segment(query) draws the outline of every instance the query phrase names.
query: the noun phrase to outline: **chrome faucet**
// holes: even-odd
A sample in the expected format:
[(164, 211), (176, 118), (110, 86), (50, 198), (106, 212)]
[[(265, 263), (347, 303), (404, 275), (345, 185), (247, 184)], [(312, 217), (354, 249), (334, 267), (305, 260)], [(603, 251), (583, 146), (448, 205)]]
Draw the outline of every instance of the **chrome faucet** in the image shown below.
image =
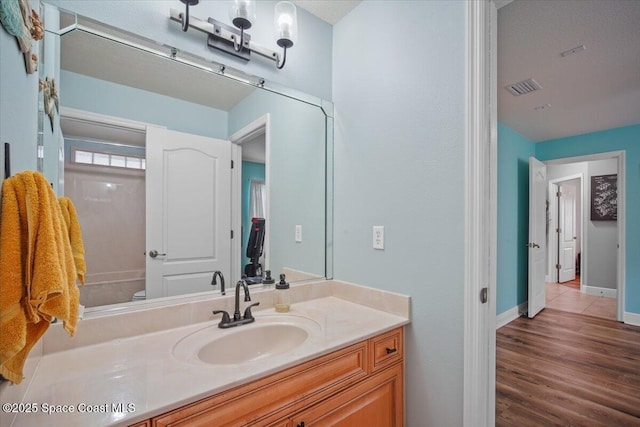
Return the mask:
[(217, 285), (217, 281), (216, 278), (220, 276), (221, 286), (221, 295), (226, 295), (225, 288), (225, 282), (224, 277), (221, 271), (214, 271), (211, 284), (213, 286)]
[(259, 301), (250, 305), (245, 309), (243, 317), (240, 313), (240, 288), (243, 288), (245, 297), (244, 300), (246, 302), (251, 301), (248, 286), (245, 280), (241, 280), (237, 282), (235, 290), (235, 309), (232, 321), (229, 315), (225, 310), (214, 310), (212, 314), (222, 314), (222, 318), (219, 324), (218, 323), (219, 328), (229, 328), (235, 326), (251, 323), (256, 321), (251, 312), (251, 308), (259, 305)]

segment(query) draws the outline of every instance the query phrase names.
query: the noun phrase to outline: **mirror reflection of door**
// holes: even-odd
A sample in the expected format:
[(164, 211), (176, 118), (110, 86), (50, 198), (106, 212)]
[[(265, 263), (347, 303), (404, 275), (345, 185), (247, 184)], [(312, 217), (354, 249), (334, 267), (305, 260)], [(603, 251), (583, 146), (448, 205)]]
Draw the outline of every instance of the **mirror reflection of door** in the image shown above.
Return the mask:
[[(92, 307), (211, 290), (211, 278), (213, 270), (221, 270), (226, 276), (230, 276), (230, 174), (231, 142), (148, 127), (144, 124), (96, 114), (75, 111), (62, 119), (65, 141), (64, 194), (74, 201), (82, 227), (88, 268), (86, 283), (80, 290), (80, 302), (86, 307)], [(158, 255), (150, 257), (151, 250), (155, 250)], [(168, 185), (146, 185), (150, 183), (164, 183)], [(151, 134), (150, 142), (144, 139)]]
[(154, 127), (147, 127), (146, 241), (146, 288), (147, 298), (155, 298), (202, 292), (211, 290), (211, 279), (214, 271), (220, 271), (228, 278), (231, 272), (231, 181), (231, 143), (227, 141)]
[[(264, 130), (245, 140), (241, 140), (242, 154), (242, 169), (241, 202), (242, 221), (241, 228), (241, 252), (240, 256), (242, 272), (246, 272), (246, 266), (251, 263), (251, 259), (247, 255), (247, 247), (252, 224), (252, 218), (264, 218), (268, 224), (267, 211), (267, 200), (268, 194), (266, 182), (266, 149), (265, 151), (266, 140)], [(259, 262), (263, 269), (266, 269), (265, 254), (266, 245), (263, 245), (263, 252)]]

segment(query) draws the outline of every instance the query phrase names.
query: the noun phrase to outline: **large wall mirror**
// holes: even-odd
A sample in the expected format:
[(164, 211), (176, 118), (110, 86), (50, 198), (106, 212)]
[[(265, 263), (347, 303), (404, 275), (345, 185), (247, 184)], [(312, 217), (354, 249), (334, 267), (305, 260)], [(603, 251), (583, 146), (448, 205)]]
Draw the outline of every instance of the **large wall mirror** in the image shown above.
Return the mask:
[[(289, 281), (331, 277), (333, 111), (331, 103), (275, 85), (162, 44), (47, 5), (47, 35), (43, 68), (57, 74), (60, 98), (59, 139), (45, 121), (43, 128), (45, 153), (63, 153), (60, 159), (44, 159), (44, 173), (57, 184), (58, 194), (69, 196), (76, 206), (83, 233), (87, 266), (86, 283), (81, 289), (81, 302), (91, 312), (138, 306), (202, 292), (220, 292), (220, 279), (212, 286), (213, 272), (222, 271), (228, 289), (259, 264), (258, 273), (270, 270), (275, 279), (284, 271)], [(249, 241), (252, 225), (261, 223), (253, 218), (264, 218), (265, 239), (261, 256), (250, 258)]]

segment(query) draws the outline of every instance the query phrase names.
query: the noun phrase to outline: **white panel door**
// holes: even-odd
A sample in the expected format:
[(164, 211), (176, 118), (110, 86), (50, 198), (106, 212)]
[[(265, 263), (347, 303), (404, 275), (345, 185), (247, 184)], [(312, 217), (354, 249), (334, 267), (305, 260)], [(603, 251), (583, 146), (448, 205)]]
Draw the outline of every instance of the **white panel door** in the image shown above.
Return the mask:
[(528, 317), (532, 318), (545, 307), (545, 283), (546, 261), (546, 190), (547, 184), (546, 165), (531, 156), (529, 162), (529, 240), (527, 244), (528, 250)]
[(558, 260), (560, 265), (559, 272), (559, 282), (562, 283), (569, 281), (574, 280), (576, 276), (575, 264), (576, 256), (576, 240), (577, 236), (576, 231), (576, 189), (575, 185), (564, 183), (559, 186), (559, 229), (559, 255)]
[(230, 258), (231, 202), (230, 197), (231, 175), (231, 142), (151, 127), (147, 129), (146, 150), (147, 155), (146, 174), (146, 291), (148, 299), (211, 290), (212, 271), (219, 270), (228, 278), (230, 273)]

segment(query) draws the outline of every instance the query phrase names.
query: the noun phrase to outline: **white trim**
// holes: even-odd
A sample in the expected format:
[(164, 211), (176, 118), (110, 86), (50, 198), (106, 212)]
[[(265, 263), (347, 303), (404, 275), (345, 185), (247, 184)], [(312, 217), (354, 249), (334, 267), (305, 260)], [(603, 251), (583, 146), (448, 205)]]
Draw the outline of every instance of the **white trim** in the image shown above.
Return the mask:
[(490, 40), (488, 72), (489, 82), (488, 86), (490, 107), (489, 112), (490, 140), (490, 156), (489, 165), (482, 173), (489, 176), (489, 242), (490, 246), (489, 251), (489, 312), (487, 328), (488, 354), (486, 363), (488, 367), (488, 377), (484, 392), (487, 396), (487, 403), (486, 426), (495, 426), (496, 388), (496, 338), (495, 315), (497, 308), (497, 234), (498, 226), (497, 222), (498, 202), (498, 142), (497, 109), (497, 33), (498, 5), (491, 2), (488, 6), (489, 12), (489, 36)]
[(496, 318), (496, 330), (506, 325), (519, 317), (527, 311), (528, 305), (528, 300), (523, 303), (515, 306), (500, 314)]
[(151, 126), (158, 127), (166, 129), (166, 126), (161, 126), (153, 124), (116, 117), (82, 110), (65, 107), (60, 107), (60, 118), (62, 119), (73, 120), (103, 126), (111, 127), (123, 130), (134, 132), (146, 133), (146, 127)]
[(242, 167), (242, 150), (241, 145), (231, 143), (231, 158), (234, 164), (234, 168), (231, 172), (231, 229), (233, 230), (234, 236), (231, 242), (230, 272), (229, 276), (231, 287), (239, 281), (243, 272), (241, 264), (242, 254), (242, 216), (241, 207)]
[[(495, 412), (487, 389), (491, 382), (490, 363), (496, 364), (490, 354), (490, 330), (495, 331), (495, 310), (489, 315), (491, 304), (482, 304), (479, 299), (481, 289), (489, 286), (491, 241), (490, 236), (490, 180), (490, 162), (489, 55), (489, 23), (491, 2), (465, 2), (466, 20), (466, 104), (465, 162), (465, 274), (464, 321), (463, 421), (463, 425), (469, 427), (489, 426), (488, 422), (491, 413)], [(496, 298), (490, 293), (490, 299)]]
[[(240, 165), (233, 174), (238, 175), (241, 171), (241, 145), (245, 142), (250, 140), (261, 133), (265, 133), (265, 169), (266, 203), (265, 236), (263, 249), (264, 263), (263, 270), (270, 269), (270, 220), (271, 216), (270, 207), (270, 193), (271, 171), (270, 160), (271, 156), (270, 151), (270, 113), (267, 113), (248, 124), (230, 136), (229, 139), (231, 143), (240, 147), (239, 156), (236, 160), (236, 165)], [(239, 235), (241, 228), (241, 175), (232, 178), (232, 210), (235, 208), (239, 214), (236, 221), (232, 225)], [(235, 260), (232, 253), (232, 265), (237, 264), (238, 268), (232, 271), (232, 283), (235, 283), (241, 277), (234, 278), (234, 274), (242, 274), (241, 258), (240, 254), (242, 253), (241, 238), (237, 238), (232, 244), (232, 251), (237, 254)]]
[(617, 298), (617, 290), (615, 289), (602, 287), (583, 285), (581, 284), (580, 288), (580, 292), (590, 295), (596, 296), (600, 296), (612, 298)]
[(618, 245), (617, 268), (617, 284), (616, 286), (618, 294), (617, 303), (617, 320), (621, 321), (625, 321), (627, 313), (625, 313), (624, 308), (626, 281), (625, 269), (626, 263), (626, 171), (626, 151), (620, 151), (617, 156), (618, 162), (618, 176), (617, 189), (619, 196), (621, 193), (624, 197), (618, 197), (617, 204)]
[(637, 326), (640, 326), (640, 314), (637, 313), (625, 312), (623, 317), (625, 325), (626, 324)]

